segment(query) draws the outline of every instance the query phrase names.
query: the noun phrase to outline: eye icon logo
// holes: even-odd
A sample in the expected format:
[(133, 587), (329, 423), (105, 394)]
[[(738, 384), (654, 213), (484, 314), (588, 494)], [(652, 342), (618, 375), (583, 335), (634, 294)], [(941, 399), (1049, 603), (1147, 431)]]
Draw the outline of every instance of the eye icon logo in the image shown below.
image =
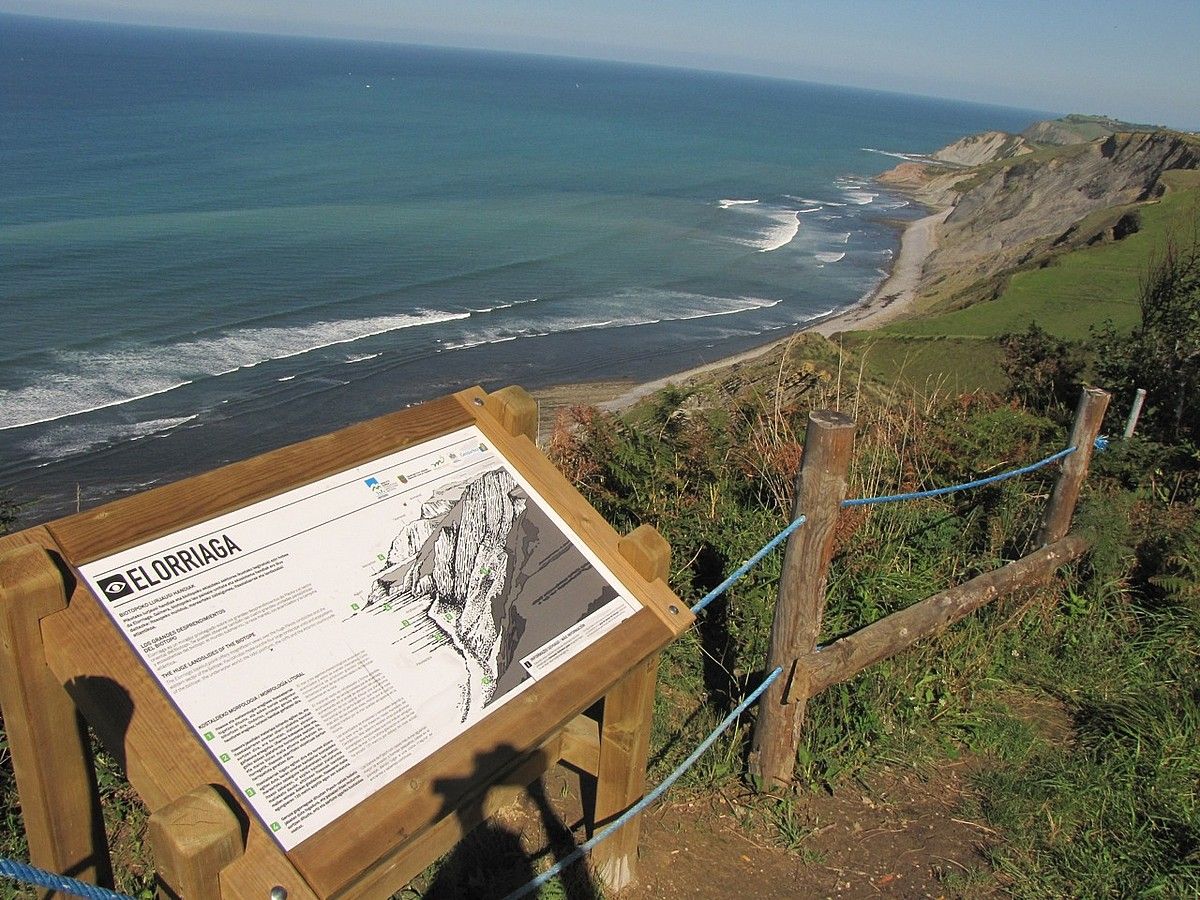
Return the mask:
[(115, 600), (124, 597), (133, 593), (133, 589), (123, 575), (118, 574), (99, 581), (99, 585), (108, 600)]

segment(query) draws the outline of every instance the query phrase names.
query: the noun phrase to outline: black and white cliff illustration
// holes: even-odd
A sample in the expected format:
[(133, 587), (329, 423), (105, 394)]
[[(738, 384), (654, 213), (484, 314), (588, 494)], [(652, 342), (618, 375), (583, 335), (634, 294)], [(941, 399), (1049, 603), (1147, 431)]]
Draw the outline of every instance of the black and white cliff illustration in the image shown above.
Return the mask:
[(461, 698), (462, 718), (494, 701), (529, 677), (518, 661), (616, 597), (615, 591), (503, 467), (486, 472), (422, 505), (419, 516), (394, 539), (384, 569), (373, 585), (368, 604), (415, 601), (444, 633), (463, 659), (466, 671)]

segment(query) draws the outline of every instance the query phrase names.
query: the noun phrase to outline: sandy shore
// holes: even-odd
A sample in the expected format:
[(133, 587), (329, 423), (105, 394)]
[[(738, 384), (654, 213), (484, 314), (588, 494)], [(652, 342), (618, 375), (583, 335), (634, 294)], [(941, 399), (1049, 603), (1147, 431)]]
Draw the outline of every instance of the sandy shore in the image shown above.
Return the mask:
[[(913, 308), (916, 290), (926, 259), (937, 246), (936, 229), (952, 210), (948, 208), (909, 223), (902, 235), (900, 250), (889, 276), (860, 303), (840, 313), (801, 329), (829, 336), (846, 331), (872, 330), (909, 313)], [(533, 391), (540, 405), (552, 407), (554, 412), (568, 404), (591, 404), (614, 411), (626, 408), (671, 383), (681, 383), (694, 376), (758, 357), (789, 340), (789, 336), (750, 350), (652, 381), (632, 386), (627, 382), (594, 382), (576, 385), (564, 385)], [(543, 427), (553, 421), (553, 414), (542, 413)]]
[(803, 330), (811, 331), (827, 336), (848, 330), (871, 330), (911, 312), (915, 299), (916, 290), (927, 258), (937, 247), (936, 229), (948, 216), (953, 208), (948, 208), (910, 223), (902, 234), (900, 250), (891, 272), (884, 282), (861, 303)]

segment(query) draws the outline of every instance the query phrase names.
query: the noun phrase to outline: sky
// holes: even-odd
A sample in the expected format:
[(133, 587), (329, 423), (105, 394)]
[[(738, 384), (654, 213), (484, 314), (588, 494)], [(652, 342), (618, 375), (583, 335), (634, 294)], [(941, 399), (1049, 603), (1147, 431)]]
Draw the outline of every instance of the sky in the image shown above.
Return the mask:
[(262, 0), (0, 0), (0, 11), (87, 20), (377, 40), (575, 56), (747, 73), (961, 99), (1046, 111), (1104, 114), (1130, 121), (1196, 130), (1200, 121), (1200, 0), (822, 0), (596, 0)]

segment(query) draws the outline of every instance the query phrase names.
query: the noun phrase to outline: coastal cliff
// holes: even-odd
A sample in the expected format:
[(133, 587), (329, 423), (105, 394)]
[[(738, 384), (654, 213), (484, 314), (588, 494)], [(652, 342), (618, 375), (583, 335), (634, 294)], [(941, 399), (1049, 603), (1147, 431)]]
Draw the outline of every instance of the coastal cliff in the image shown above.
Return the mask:
[[(917, 293), (921, 310), (955, 308), (993, 295), (998, 279), (1018, 269), (1043, 264), (1053, 253), (1099, 240), (1118, 239), (1137, 230), (1137, 205), (1154, 202), (1164, 191), (1163, 175), (1169, 171), (1200, 169), (1200, 140), (1191, 135), (1159, 130), (1114, 132), (1092, 141), (1059, 145), (1035, 144), (1025, 136), (992, 132), (957, 141), (937, 153), (927, 162), (905, 163), (879, 176), (883, 183), (907, 190), (927, 205), (951, 211), (937, 228), (936, 247), (925, 261)], [(1026, 132), (1031, 135), (1060, 137), (1067, 133), (1055, 123), (1039, 123)]]
[(1000, 131), (989, 131), (959, 139), (931, 155), (933, 160), (960, 166), (978, 166), (995, 160), (1006, 159), (1031, 153), (1035, 149), (1022, 135), (1015, 135)]

